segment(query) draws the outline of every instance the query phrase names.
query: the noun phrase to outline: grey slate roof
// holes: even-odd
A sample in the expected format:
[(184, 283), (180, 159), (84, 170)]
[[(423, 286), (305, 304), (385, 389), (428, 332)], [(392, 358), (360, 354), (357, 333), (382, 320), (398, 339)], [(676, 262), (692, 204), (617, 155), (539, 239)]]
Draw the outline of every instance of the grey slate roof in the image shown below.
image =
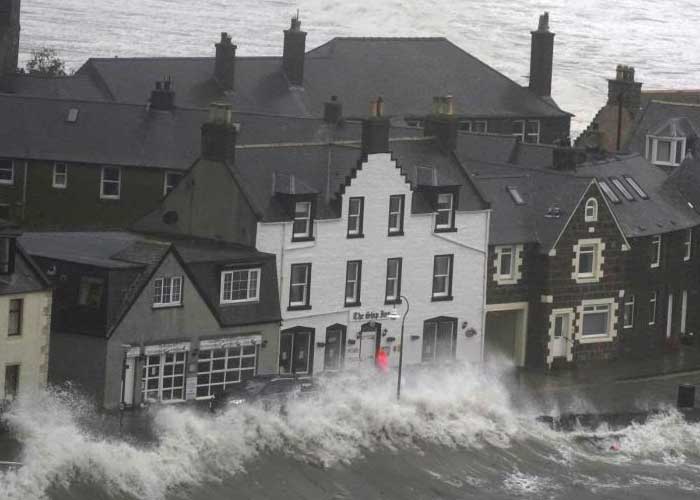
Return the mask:
[(488, 66), (444, 38), (335, 38), (305, 54), (304, 90), (290, 88), (282, 69), (281, 57), (236, 57), (235, 91), (225, 96), (213, 80), (214, 58), (127, 58), (91, 59), (76, 73), (81, 77), (90, 76), (98, 88), (118, 102), (145, 103), (154, 82), (170, 75), (175, 84), (179, 102), (186, 107), (203, 107), (226, 96), (236, 110), (303, 116), (320, 116), (324, 103), (332, 94), (340, 97), (346, 117), (365, 117), (369, 100), (380, 94), (384, 97), (388, 115), (425, 115), (429, 113), (433, 96), (454, 94), (457, 114), (472, 116), (547, 117), (568, 115), (549, 100), (542, 99)]
[(627, 150), (642, 155), (646, 155), (646, 135), (662, 135), (666, 127), (670, 133), (674, 128), (677, 133), (680, 129), (688, 133), (687, 137), (693, 136), (697, 137), (700, 130), (700, 105), (667, 102), (651, 100), (643, 110), (634, 127), (627, 144)]

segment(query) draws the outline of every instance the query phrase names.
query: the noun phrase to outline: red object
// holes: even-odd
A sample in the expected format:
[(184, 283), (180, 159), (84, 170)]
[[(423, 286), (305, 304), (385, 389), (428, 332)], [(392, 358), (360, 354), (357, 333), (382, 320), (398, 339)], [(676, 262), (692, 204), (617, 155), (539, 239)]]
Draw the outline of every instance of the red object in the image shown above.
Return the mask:
[(383, 349), (379, 349), (376, 356), (376, 365), (378, 369), (381, 373), (388, 373), (389, 369), (389, 361), (387, 353)]

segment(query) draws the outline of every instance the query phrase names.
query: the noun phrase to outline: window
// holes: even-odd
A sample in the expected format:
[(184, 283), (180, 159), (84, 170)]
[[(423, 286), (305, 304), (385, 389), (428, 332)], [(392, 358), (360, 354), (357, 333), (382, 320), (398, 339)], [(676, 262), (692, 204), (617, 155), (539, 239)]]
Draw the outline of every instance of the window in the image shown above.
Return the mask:
[(120, 199), (121, 183), (121, 169), (117, 167), (103, 167), (101, 177), (101, 186), (100, 197), (104, 199)]
[(651, 267), (655, 268), (659, 267), (661, 258), (662, 235), (656, 235), (652, 237), (650, 251), (650, 255)]
[(424, 122), (423, 120), (415, 119), (405, 119), (407, 127), (423, 128), (424, 126)]
[(436, 225), (435, 227), (436, 231), (445, 230), (452, 230), (454, 227), (454, 213), (455, 209), (454, 204), (454, 193), (439, 193), (437, 200), (437, 208)]
[(308, 308), (310, 301), (311, 264), (293, 264), (291, 267), (290, 294), (289, 309), (299, 308)]
[(401, 287), (402, 258), (389, 258), (387, 261), (386, 284), (385, 291), (385, 303), (388, 304), (400, 303)]
[(597, 250), (596, 245), (592, 244), (590, 245), (580, 245), (578, 253), (578, 277), (595, 277), (596, 258)]
[(178, 277), (164, 277), (155, 279), (154, 284), (154, 296), (153, 307), (164, 307), (181, 305), (182, 301), (182, 277), (176, 276)]
[(14, 270), (14, 248), (13, 239), (6, 237), (0, 237), (0, 274), (5, 275), (11, 274)]
[(634, 178), (628, 176), (624, 176), (625, 181), (626, 181), (637, 194), (640, 198), (645, 200), (649, 198), (647, 194), (636, 181)]
[(540, 120), (514, 120), (512, 130), (512, 135), (518, 138), (521, 142), (534, 143), (540, 143)]
[(498, 262), (498, 267), (497, 272), (499, 277), (507, 278), (511, 278), (513, 274), (514, 247), (503, 247), (499, 249)]
[(487, 125), (487, 121), (482, 120), (472, 121), (469, 120), (459, 121), (459, 129), (460, 131), (480, 133), (486, 133), (488, 128)]
[(525, 139), (525, 121), (521, 120), (514, 120), (512, 128), (512, 135), (519, 139), (523, 143)]
[(506, 189), (515, 204), (520, 206), (525, 204), (524, 200), (519, 192), (516, 187), (512, 186), (507, 186)]
[(309, 329), (299, 329), (284, 330), (280, 334), (280, 347), (279, 370), (279, 374), (310, 374), (314, 365), (312, 364), (314, 331)]
[(8, 184), (10, 185), (14, 183), (14, 168), (13, 161), (8, 159), (0, 159), (0, 184)]
[(347, 261), (346, 274), (345, 297), (345, 306), (353, 306), (360, 305), (361, 281), (361, 277), (362, 261)]
[(102, 299), (104, 280), (100, 278), (85, 277), (81, 278), (78, 301), (79, 305), (95, 308), (100, 308)]
[(364, 198), (360, 197), (350, 197), (348, 205), (348, 222), (347, 237), (361, 237), (363, 232), (363, 220)]
[(433, 281), (432, 294), (433, 300), (452, 300), (452, 277), (453, 255), (440, 255), (434, 257), (434, 264)]
[(142, 400), (150, 402), (165, 401), (183, 401), (185, 397), (185, 378), (186, 352), (181, 352), (147, 355), (142, 368)]
[(600, 184), (601, 189), (612, 203), (617, 204), (621, 203), (621, 202), (620, 198), (619, 198), (605, 181), (599, 181), (599, 186)]
[(324, 371), (333, 371), (341, 369), (344, 363), (346, 336), (346, 327), (342, 325), (337, 324), (331, 326), (326, 329), (326, 334), (324, 354)]
[(446, 318), (426, 321), (424, 325), (422, 353), (422, 362), (433, 362), (448, 361), (455, 358), (456, 348), (456, 319)]
[(598, 204), (596, 198), (591, 198), (587, 200), (585, 207), (585, 222), (596, 222), (598, 219)]
[(624, 304), (623, 320), (623, 324), (624, 328), (632, 328), (634, 325), (635, 298), (634, 295), (626, 296)]
[(653, 163), (657, 165), (672, 166), (677, 166), (681, 164), (685, 156), (686, 142), (686, 138), (682, 137), (659, 137), (647, 136), (647, 158)]
[(582, 331), (581, 333), (583, 337), (609, 336), (611, 327), (611, 304), (599, 304), (597, 305), (587, 305), (583, 307), (582, 320)]
[(9, 315), (8, 336), (20, 336), (22, 333), (23, 305), (23, 299), (11, 299), (9, 305)]
[(610, 180), (612, 183), (620, 192), (627, 201), (634, 201), (635, 199), (629, 191), (621, 181), (617, 178), (611, 176)]
[(684, 248), (684, 261), (689, 261), (692, 256), (692, 229), (687, 229), (685, 233)]
[(221, 291), (220, 304), (226, 304), (245, 302), (250, 302), (259, 300), (260, 283), (260, 276), (261, 272), (260, 268), (254, 268), (250, 269), (246, 269), (226, 270), (221, 273)]
[(405, 195), (390, 195), (389, 212), (388, 233), (390, 236), (403, 234), (404, 218), (404, 211)]
[(53, 167), (53, 173), (52, 188), (63, 189), (67, 188), (68, 174), (67, 165), (64, 163), (55, 163)]
[(17, 396), (19, 391), (20, 371), (20, 364), (13, 364), (11, 365), (6, 365), (5, 370), (5, 376), (4, 399), (10, 401), (14, 400)]
[(164, 195), (166, 195), (172, 191), (182, 178), (183, 174), (176, 172), (165, 172), (164, 177)]
[(657, 294), (656, 290), (651, 294), (649, 301), (649, 318), (648, 325), (655, 325), (656, 316)]
[(309, 200), (295, 203), (295, 212), (293, 226), (293, 240), (308, 239), (312, 237), (312, 226), (313, 222), (312, 217), (312, 204)]
[(198, 359), (196, 398), (207, 398), (219, 393), (232, 386), (246, 380), (252, 379), (256, 373), (257, 348), (254, 344), (216, 349), (200, 350)]

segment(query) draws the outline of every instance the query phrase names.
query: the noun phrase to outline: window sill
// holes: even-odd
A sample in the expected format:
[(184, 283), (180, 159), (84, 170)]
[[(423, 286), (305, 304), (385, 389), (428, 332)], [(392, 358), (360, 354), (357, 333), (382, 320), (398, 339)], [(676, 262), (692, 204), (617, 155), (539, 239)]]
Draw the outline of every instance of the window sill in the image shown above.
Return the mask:
[(310, 310), (312, 307), (309, 305), (291, 305), (286, 309), (289, 311), (293, 311)]
[(691, 259), (691, 257), (684, 257), (684, 262), (689, 262)]
[(450, 233), (457, 232), (457, 228), (456, 227), (440, 228), (436, 227), (434, 230), (434, 233)]
[(402, 303), (401, 299), (385, 299), (384, 305), (398, 305)]
[(291, 241), (294, 242), (306, 242), (315, 241), (315, 239), (313, 236), (301, 237), (295, 237), (293, 236)]
[(63, 190), (67, 189), (67, 186), (63, 186), (53, 185), (52, 188), (55, 189), (59, 190)]
[(623, 329), (628, 330), (633, 329), (634, 327), (634, 325), (625, 325), (624, 324)]
[(404, 232), (402, 231), (389, 231), (388, 234), (389, 237), (400, 236), (404, 236)]
[(660, 264), (656, 263), (658, 264), (652, 264), (651, 263), (650, 268), (655, 269), (659, 268), (660, 266)]
[(597, 343), (612, 342), (615, 338), (609, 334), (604, 334), (602, 335), (591, 335), (585, 336), (581, 335), (578, 339), (580, 344), (586, 344)]
[(597, 276), (582, 276), (580, 275), (575, 277), (575, 280), (577, 284), (587, 284), (596, 283), (600, 282), (600, 278)]
[(0, 185), (7, 185), (9, 186), (14, 185), (14, 181), (0, 181)]
[(231, 306), (240, 305), (255, 304), (260, 303), (260, 299), (253, 299), (252, 300), (248, 300), (226, 301), (220, 301), (219, 305), (224, 306)]
[(120, 196), (108, 196), (100, 195), (100, 199), (103, 200), (112, 201), (116, 201), (120, 200)]
[(180, 308), (184, 305), (180, 302), (181, 303), (163, 304), (154, 304), (152, 305), (152, 309), (163, 309), (176, 308)]
[(347, 238), (350, 239), (364, 238), (364, 234), (347, 234)]
[(432, 302), (451, 301), (453, 300), (453, 296), (449, 295), (450, 296), (434, 296), (431, 298)]
[(362, 305), (360, 300), (359, 302), (346, 302), (344, 303), (344, 307), (352, 308), (353, 307), (359, 307)]

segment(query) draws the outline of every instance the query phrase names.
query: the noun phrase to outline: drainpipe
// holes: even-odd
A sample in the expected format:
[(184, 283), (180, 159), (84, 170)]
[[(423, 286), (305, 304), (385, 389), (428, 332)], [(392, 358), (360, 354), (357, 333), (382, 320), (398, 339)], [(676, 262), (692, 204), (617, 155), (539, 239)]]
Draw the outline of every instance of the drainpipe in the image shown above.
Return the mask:
[(489, 243), (491, 210), (490, 209), (486, 211), (486, 216), (484, 236), (484, 242), (485, 246), (483, 272), (483, 287), (482, 310), (481, 344), (480, 365), (484, 368), (485, 343), (486, 327), (487, 305), (488, 265), (489, 267)]
[(621, 92), (618, 96), (618, 106), (617, 129), (617, 142), (616, 151), (620, 152), (621, 146), (622, 119), (623, 99), (623, 95)]
[(23, 225), (26, 221), (25, 217), (26, 215), (27, 192), (27, 188), (28, 180), (27, 182), (28, 168), (28, 162), (29, 161), (25, 160), (24, 165), (23, 191), (22, 198), (22, 210), (21, 215)]

